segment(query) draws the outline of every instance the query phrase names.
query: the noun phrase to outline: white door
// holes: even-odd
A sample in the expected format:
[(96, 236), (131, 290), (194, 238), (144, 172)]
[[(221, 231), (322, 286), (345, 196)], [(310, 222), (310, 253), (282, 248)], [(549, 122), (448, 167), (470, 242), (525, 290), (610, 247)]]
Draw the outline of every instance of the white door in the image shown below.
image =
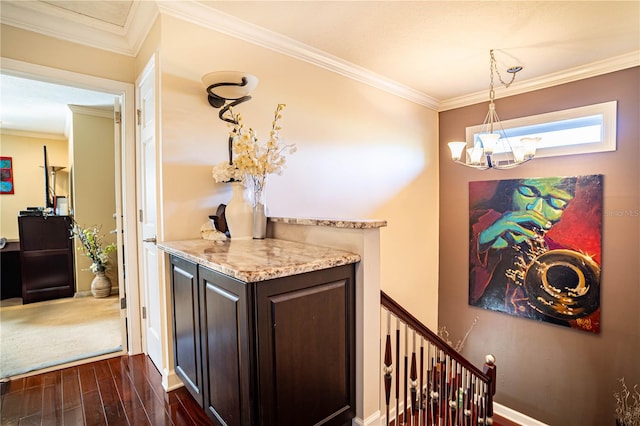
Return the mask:
[(138, 199), (139, 219), (139, 256), (142, 310), (143, 349), (159, 370), (163, 371), (162, 360), (162, 345), (160, 292), (158, 250), (156, 245), (157, 229), (157, 188), (156, 165), (157, 157), (156, 153), (155, 86), (155, 66), (153, 57), (138, 82), (137, 112), (138, 120), (138, 144), (137, 148), (138, 168), (138, 187), (139, 195)]

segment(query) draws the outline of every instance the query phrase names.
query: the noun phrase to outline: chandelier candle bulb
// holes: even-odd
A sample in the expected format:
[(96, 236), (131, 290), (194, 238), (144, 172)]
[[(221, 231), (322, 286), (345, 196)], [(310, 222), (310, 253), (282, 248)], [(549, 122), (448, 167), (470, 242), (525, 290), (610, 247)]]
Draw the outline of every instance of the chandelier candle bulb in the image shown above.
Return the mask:
[(494, 152), (500, 138), (500, 135), (496, 133), (491, 133), (487, 134), (478, 135), (482, 143), (482, 147), (485, 155), (493, 155)]
[(525, 158), (529, 159), (534, 157), (536, 153), (536, 149), (537, 143), (542, 139), (539, 137), (528, 137), (526, 138), (521, 138), (521, 141), (523, 145), (525, 152)]
[(452, 158), (454, 160), (461, 160), (461, 157), (464, 150), (467, 146), (467, 142), (449, 142), (448, 145), (451, 152)]
[(480, 147), (474, 147), (472, 148), (468, 148), (467, 151), (470, 160), (470, 164), (475, 165), (480, 165), (482, 160), (483, 153), (483, 149)]
[(514, 157), (516, 161), (520, 162), (524, 161), (526, 153), (524, 146), (520, 145), (514, 145), (513, 147), (512, 145), (512, 150)]

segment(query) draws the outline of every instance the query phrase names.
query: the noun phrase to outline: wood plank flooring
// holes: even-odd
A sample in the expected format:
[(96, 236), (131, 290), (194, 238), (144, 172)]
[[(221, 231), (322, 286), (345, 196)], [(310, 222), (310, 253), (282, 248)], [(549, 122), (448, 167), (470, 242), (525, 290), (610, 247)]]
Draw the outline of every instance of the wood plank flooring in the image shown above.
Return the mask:
[[(161, 375), (146, 355), (122, 356), (15, 380), (10, 382), (6, 391), (2, 396), (0, 410), (0, 426), (51, 425), (88, 426), (109, 425), (137, 426), (142, 425), (190, 426), (195, 425), (214, 425), (184, 387), (166, 393), (161, 384)], [(496, 416), (493, 426), (519, 426), (514, 423)]]
[(161, 375), (145, 354), (130, 356), (123, 356), (95, 362), (11, 381), (1, 401), (0, 424), (4, 426), (22, 425), (129, 425), (133, 426), (144, 425), (213, 425), (204, 412), (184, 388), (166, 393), (161, 384)]

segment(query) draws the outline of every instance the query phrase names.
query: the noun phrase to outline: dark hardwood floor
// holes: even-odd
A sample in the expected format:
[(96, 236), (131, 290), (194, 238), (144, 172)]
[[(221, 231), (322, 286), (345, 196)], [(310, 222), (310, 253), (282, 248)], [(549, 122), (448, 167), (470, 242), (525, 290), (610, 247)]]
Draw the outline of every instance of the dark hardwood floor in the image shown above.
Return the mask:
[[(184, 387), (166, 393), (161, 384), (161, 375), (145, 354), (130, 356), (122, 356), (11, 381), (1, 399), (0, 426), (51, 425), (86, 426), (103, 425), (167, 425), (184, 426), (213, 424)], [(514, 423), (496, 416), (493, 426), (519, 426)]]
[(161, 375), (145, 354), (113, 358), (11, 381), (2, 397), (0, 425), (129, 425), (133, 426), (144, 425), (213, 425), (204, 412), (184, 388), (166, 393), (161, 384)]

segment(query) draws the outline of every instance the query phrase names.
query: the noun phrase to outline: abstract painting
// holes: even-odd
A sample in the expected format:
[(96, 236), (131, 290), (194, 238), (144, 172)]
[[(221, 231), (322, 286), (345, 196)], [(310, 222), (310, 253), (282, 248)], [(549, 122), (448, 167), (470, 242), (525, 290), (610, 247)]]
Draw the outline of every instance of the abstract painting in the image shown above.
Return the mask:
[(600, 294), (602, 203), (603, 198), (602, 174), (571, 177), (548, 177), (469, 182), (470, 263), (469, 268), (469, 304), (485, 309), (556, 324), (595, 333), (600, 332)]

